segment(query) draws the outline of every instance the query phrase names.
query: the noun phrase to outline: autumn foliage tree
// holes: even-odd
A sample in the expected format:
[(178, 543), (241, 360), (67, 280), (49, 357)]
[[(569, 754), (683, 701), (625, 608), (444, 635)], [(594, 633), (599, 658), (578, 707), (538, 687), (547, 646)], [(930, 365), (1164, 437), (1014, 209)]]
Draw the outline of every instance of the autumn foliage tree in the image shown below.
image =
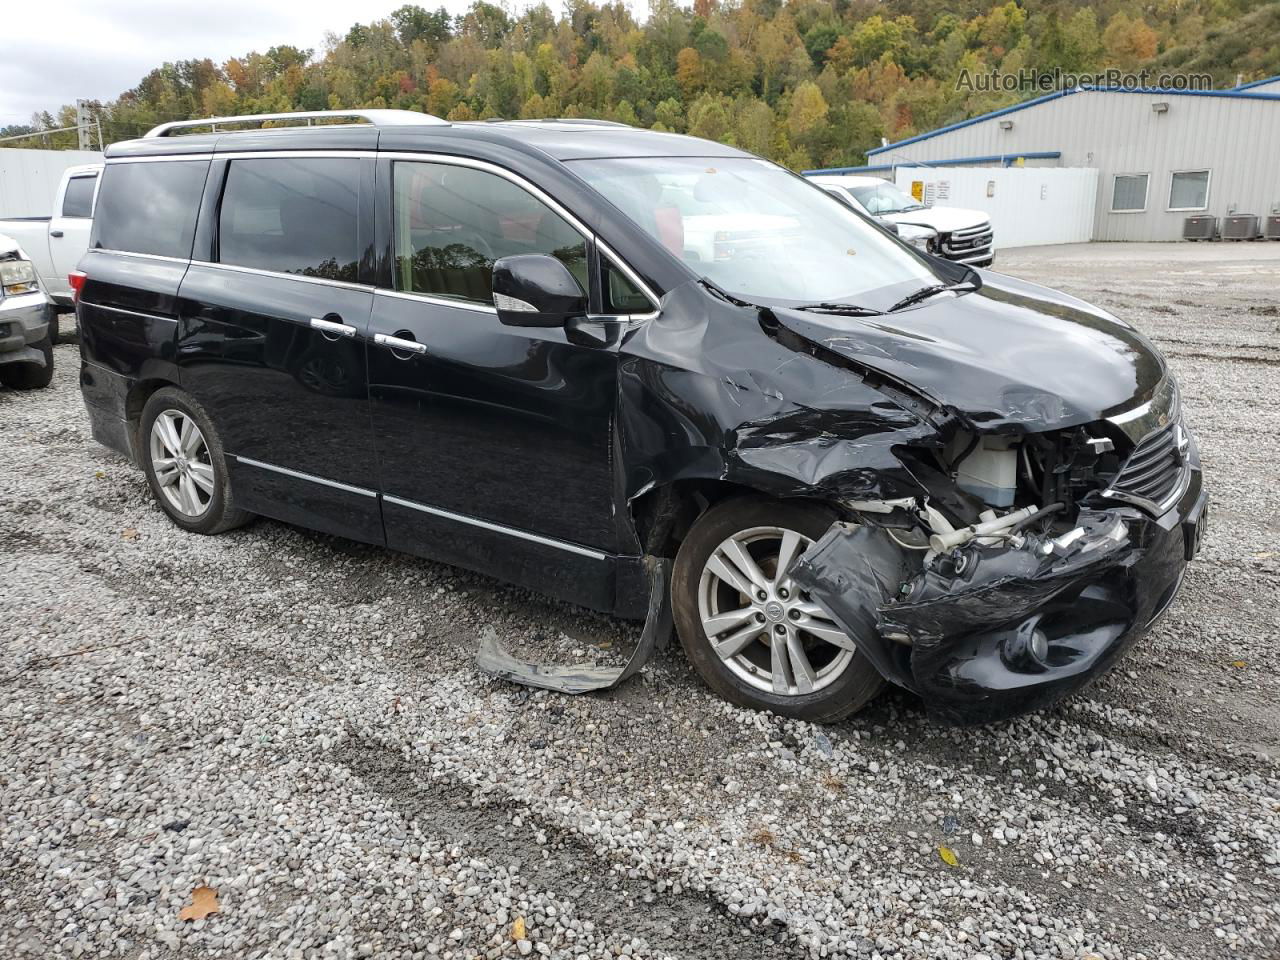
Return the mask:
[[(1084, 5), (1068, 0), (696, 0), (688, 7), (671, 0), (653, 0), (643, 24), (623, 1), (568, 0), (560, 17), (544, 4), (517, 13), (488, 0), (478, 0), (461, 16), (406, 3), (382, 20), (355, 24), (316, 51), (283, 45), (216, 63), (206, 58), (162, 64), (113, 101), (93, 106), (108, 141), (136, 137), (160, 121), (234, 114), (373, 107), (423, 111), (457, 121), (491, 118), (596, 118), (691, 134), (731, 144), (798, 168), (860, 164), (882, 137), (898, 139), (1014, 102), (1032, 93), (960, 89), (958, 73), (1032, 69), (1099, 72), (1111, 67), (1192, 64), (1223, 82), (1280, 74), (1280, 4), (1258, 0), (1110, 0)], [(10, 128), (11, 146), (75, 146), (75, 133), (40, 133), (74, 122), (74, 110), (66, 106), (37, 114), (30, 124)]]

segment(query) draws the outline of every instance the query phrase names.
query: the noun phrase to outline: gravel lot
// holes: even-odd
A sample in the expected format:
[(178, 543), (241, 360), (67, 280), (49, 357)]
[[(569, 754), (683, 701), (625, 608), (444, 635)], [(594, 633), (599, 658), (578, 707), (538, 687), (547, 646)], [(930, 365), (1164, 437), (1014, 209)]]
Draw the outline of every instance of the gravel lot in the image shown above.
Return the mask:
[[(1177, 605), (1116, 672), (1048, 714), (961, 732), (928, 722), (913, 697), (892, 692), (856, 718), (826, 730), (729, 707), (701, 688), (675, 647), (614, 695), (574, 698), (527, 691), (478, 674), (471, 653), (486, 626), (526, 653), (618, 657), (639, 628), (554, 603), (485, 578), (264, 520), (217, 539), (180, 533), (150, 500), (141, 474), (91, 442), (77, 386), (77, 347), (58, 346), (55, 386), (28, 394), (0, 393), (0, 808), (0, 957), (442, 957), (797, 958), (819, 956), (930, 958), (1274, 958), (1280, 955), (1280, 389), (1280, 245), (1121, 245), (1011, 252), (999, 268), (1097, 300), (1154, 335), (1178, 371), (1214, 493), (1214, 527)], [(196, 886), (215, 888), (221, 912), (193, 922), (178, 918)]]

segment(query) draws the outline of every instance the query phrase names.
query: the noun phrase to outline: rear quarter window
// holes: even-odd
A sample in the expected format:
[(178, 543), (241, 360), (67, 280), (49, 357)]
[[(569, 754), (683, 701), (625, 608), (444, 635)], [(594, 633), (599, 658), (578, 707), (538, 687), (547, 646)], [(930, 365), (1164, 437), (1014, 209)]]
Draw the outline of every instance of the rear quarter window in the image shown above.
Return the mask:
[(97, 175), (70, 177), (65, 191), (61, 213), (62, 217), (75, 218), (88, 218), (92, 217), (94, 187), (97, 183)]
[(91, 246), (95, 248), (189, 259), (191, 252), (195, 225), (209, 164), (208, 160), (111, 163), (106, 166), (99, 195)]

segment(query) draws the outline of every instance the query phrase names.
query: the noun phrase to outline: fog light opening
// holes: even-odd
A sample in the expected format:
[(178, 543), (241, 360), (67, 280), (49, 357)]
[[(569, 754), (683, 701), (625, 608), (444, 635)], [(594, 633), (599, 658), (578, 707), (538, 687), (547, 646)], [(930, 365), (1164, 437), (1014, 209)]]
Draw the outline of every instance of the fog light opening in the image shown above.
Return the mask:
[(1007, 638), (1004, 644), (1005, 659), (1011, 668), (1023, 672), (1043, 672), (1048, 668), (1049, 648), (1048, 635), (1038, 627), (1038, 620), (1032, 620), (1020, 626), (1016, 632)]

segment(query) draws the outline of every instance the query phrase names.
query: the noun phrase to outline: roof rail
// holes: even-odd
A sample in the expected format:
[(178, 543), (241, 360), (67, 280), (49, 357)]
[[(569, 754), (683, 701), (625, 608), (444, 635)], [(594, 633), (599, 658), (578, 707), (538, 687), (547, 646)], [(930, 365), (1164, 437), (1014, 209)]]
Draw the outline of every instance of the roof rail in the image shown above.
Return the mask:
[(599, 126), (628, 128), (631, 126), (621, 122), (590, 118), (537, 118), (535, 119), (525, 119), (506, 121), (512, 123), (527, 124), (556, 123)]
[(172, 132), (195, 127), (210, 127), (216, 133), (219, 125), (267, 121), (294, 120), (305, 120), (307, 126), (311, 126), (314, 119), (343, 118), (353, 118), (362, 119), (375, 126), (438, 125), (450, 125), (448, 121), (433, 115), (406, 110), (386, 109), (354, 109), (354, 110), (308, 111), (283, 113), (238, 115), (168, 122), (158, 125), (145, 134), (145, 138), (169, 137)]

